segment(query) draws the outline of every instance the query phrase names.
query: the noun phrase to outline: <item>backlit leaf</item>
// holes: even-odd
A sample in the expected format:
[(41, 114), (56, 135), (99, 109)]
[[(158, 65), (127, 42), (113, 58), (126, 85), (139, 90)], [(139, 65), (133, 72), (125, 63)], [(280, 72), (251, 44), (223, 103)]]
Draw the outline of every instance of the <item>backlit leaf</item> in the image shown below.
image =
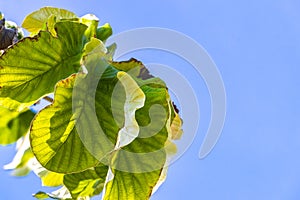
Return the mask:
[(32, 105), (36, 101), (43, 96), (49, 93), (53, 92), (55, 84), (60, 80), (67, 77), (71, 74), (77, 72), (80, 66), (80, 62), (85, 40), (83, 36), (87, 26), (73, 22), (60, 22), (56, 24), (56, 29), (58, 34), (58, 38), (54, 37), (48, 32), (41, 32), (36, 36), (32, 38), (26, 38), (8, 49), (6, 51), (0, 58), (0, 104), (11, 109), (21, 110), (25, 107)]
[[(99, 161), (87, 151), (78, 134), (75, 125), (77, 119), (75, 115), (72, 111), (72, 92), (76, 76), (77, 75), (72, 75), (72, 76), (62, 81), (57, 84), (54, 97), (55, 99), (54, 103), (39, 112), (32, 124), (30, 137), (32, 150), (38, 160), (42, 165), (44, 167), (49, 170), (60, 173), (66, 173), (77, 172), (96, 166)], [(82, 116), (80, 113), (76, 116)]]
[(73, 198), (75, 199), (78, 197), (91, 197), (97, 195), (101, 193), (103, 189), (106, 177), (108, 171), (108, 167), (104, 165), (102, 165), (82, 172), (64, 175), (64, 183), (70, 192)]
[[(165, 164), (167, 153), (166, 155), (165, 145), (169, 135), (168, 129), (170, 116), (169, 97), (165, 84), (160, 81), (153, 81), (156, 79), (149, 81), (152, 77), (137, 60), (132, 60), (127, 62), (115, 63), (111, 63), (119, 69), (125, 70), (130, 74), (134, 75), (140, 80), (137, 82), (144, 93), (146, 97), (145, 105), (137, 111), (135, 115), (136, 119), (139, 124), (139, 135), (129, 144), (123, 147), (116, 149), (111, 165), (111, 169), (114, 176), (106, 185), (104, 197), (105, 200), (120, 199), (128, 199), (132, 200), (149, 199), (153, 189), (163, 178), (160, 177)], [(142, 81), (143, 78), (148, 80)]]
[(68, 19), (77, 18), (77, 17), (74, 13), (64, 9), (49, 7), (45, 7), (33, 12), (27, 16), (26, 17), (23, 22), (22, 25), (22, 27), (26, 29), (33, 34), (37, 34), (43, 27), (48, 20), (50, 16), (54, 16), (59, 19)]
[(112, 35), (112, 29), (110, 25), (110, 24), (107, 23), (102, 26), (97, 28), (96, 35), (96, 37), (102, 41), (106, 41), (106, 39)]
[(21, 137), (25, 135), (29, 128), (31, 120), (33, 119), (34, 115), (30, 110), (26, 110), (21, 112), (12, 111), (6, 108), (2, 107), (0, 107), (0, 143), (1, 145), (5, 145), (10, 144), (15, 142)]

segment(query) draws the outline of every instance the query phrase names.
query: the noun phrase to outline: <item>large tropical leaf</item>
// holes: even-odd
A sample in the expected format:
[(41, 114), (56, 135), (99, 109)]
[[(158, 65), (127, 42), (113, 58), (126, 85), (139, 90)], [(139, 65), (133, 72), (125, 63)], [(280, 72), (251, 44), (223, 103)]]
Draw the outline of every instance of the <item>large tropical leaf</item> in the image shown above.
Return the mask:
[[(170, 126), (171, 109), (174, 109), (170, 105), (168, 93), (164, 83), (159, 78), (153, 78), (148, 71), (142, 64), (142, 63), (132, 58), (131, 60), (123, 62), (112, 62), (111, 64), (116, 68), (120, 70), (124, 70), (134, 78), (140, 86), (146, 97), (145, 105), (135, 113), (135, 117), (139, 125), (139, 134), (134, 137), (128, 145), (116, 145), (117, 149), (114, 153), (110, 164), (113, 175), (113, 178), (107, 183), (104, 195), (104, 199), (148, 199), (152, 193), (152, 189), (156, 186), (161, 179), (161, 175), (166, 159), (166, 154), (165, 145), (169, 135), (168, 126)], [(119, 78), (125, 73), (118, 72)], [(124, 133), (119, 130), (119, 137)], [(123, 85), (127, 83), (123, 81), (121, 81)], [(113, 113), (119, 112), (114, 109)], [(116, 97), (111, 100), (117, 99)]]
[(60, 22), (55, 25), (58, 37), (54, 37), (48, 32), (41, 32), (36, 36), (32, 38), (26, 38), (7, 50), (1, 57), (0, 62), (0, 104), (8, 108), (21, 110), (25, 107), (30, 105), (44, 95), (53, 92), (55, 84), (60, 80), (67, 77), (71, 74), (77, 72), (80, 66), (80, 62), (85, 42), (83, 35), (87, 27), (85, 25), (78, 23), (65, 21), (67, 22)]
[(85, 113), (72, 113), (72, 93), (76, 75), (72, 75), (72, 76), (62, 81), (57, 84), (54, 97), (55, 99), (54, 103), (39, 112), (32, 124), (30, 137), (32, 150), (39, 162), (47, 169), (55, 172), (66, 173), (78, 172), (96, 166), (99, 161), (86, 149), (77, 132), (75, 124), (79, 117), (87, 117)]
[[(134, 135), (132, 129), (126, 128), (129, 132), (125, 133), (121, 130), (126, 127), (126, 117), (120, 120), (115, 116), (115, 120), (120, 124), (124, 126), (118, 133), (118, 141), (110, 163), (113, 176), (111, 180), (107, 182), (104, 195), (104, 199), (148, 199), (152, 193), (153, 188), (164, 180), (165, 174), (161, 175), (165, 165), (167, 154), (169, 150), (170, 143), (168, 139), (172, 137), (170, 125), (175, 117), (175, 113), (174, 109), (171, 105), (167, 89), (163, 81), (150, 75), (148, 71), (142, 63), (132, 58), (131, 60), (123, 62), (112, 62), (111, 64), (119, 70), (128, 72), (118, 72), (117, 76), (125, 90), (129, 90), (129, 85), (134, 85), (129, 80), (122, 79), (130, 74), (145, 94), (146, 99), (143, 107), (135, 112), (135, 118), (139, 125), (138, 129), (139, 131), (138, 135)], [(126, 102), (124, 108), (125, 113), (117, 109), (112, 106), (112, 112), (114, 116), (122, 115), (126, 116), (126, 113), (130, 113), (125, 108)], [(114, 101), (120, 101), (120, 98), (112, 96), (112, 105)], [(117, 89), (119, 85), (114, 86), (115, 93), (121, 94)], [(129, 141), (128, 135), (133, 136)], [(120, 145), (121, 142), (125, 145)], [(134, 127), (132, 125), (128, 127)]]
[[(136, 112), (136, 119), (139, 123), (140, 127), (139, 135), (129, 145), (119, 148), (115, 153), (111, 165), (114, 178), (106, 184), (106, 190), (104, 198), (105, 200), (116, 199), (128, 199), (133, 200), (148, 199), (152, 193), (152, 191), (160, 179), (161, 173), (166, 161), (166, 152), (164, 147), (168, 137), (168, 131), (166, 127), (169, 117), (168, 96), (166, 88), (163, 87), (159, 88), (154, 88), (148, 85), (141, 86), (146, 96), (145, 106)], [(153, 107), (155, 104), (157, 107)], [(151, 106), (153, 110), (151, 112)]]

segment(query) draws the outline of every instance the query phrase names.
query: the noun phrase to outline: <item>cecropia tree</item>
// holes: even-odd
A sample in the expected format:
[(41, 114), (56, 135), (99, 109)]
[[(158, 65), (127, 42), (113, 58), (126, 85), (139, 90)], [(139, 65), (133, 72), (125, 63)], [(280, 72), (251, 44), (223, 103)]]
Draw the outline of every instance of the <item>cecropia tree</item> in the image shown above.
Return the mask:
[[(52, 193), (38, 192), (33, 196), (40, 199), (50, 198), (57, 199), (88, 199), (101, 193), (104, 200), (140, 200), (149, 199), (153, 192), (165, 180), (169, 157), (176, 152), (176, 147), (172, 140), (179, 139), (182, 133), (181, 126), (181, 119), (170, 98), (166, 84), (160, 79), (151, 75), (145, 66), (140, 61), (133, 59), (119, 62), (112, 60), (116, 44), (106, 46), (105, 41), (113, 33), (109, 24), (98, 25), (99, 21), (97, 17), (91, 14), (80, 17), (73, 13), (64, 9), (45, 7), (30, 14), (24, 19), (22, 27), (29, 32), (29, 37), (23, 37), (21, 28), (17, 26), (12, 27), (1, 17), (1, 30), (0, 85), (0, 145), (7, 145), (17, 142), (17, 152), (15, 158), (4, 168), (13, 170), (13, 174), (17, 176), (26, 176), (31, 170), (40, 177), (43, 186), (62, 187)], [(34, 105), (38, 105), (43, 108), (36, 109)]]

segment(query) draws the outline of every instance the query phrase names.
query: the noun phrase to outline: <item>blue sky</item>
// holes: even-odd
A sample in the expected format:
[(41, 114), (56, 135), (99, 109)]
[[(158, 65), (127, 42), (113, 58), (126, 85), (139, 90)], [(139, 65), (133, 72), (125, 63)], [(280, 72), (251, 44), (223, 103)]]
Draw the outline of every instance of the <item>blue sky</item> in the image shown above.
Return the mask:
[[(0, 10), (5, 14), (6, 18), (20, 24), (27, 14), (39, 8), (47, 5), (64, 8), (73, 11), (80, 16), (89, 13), (95, 13), (103, 23), (110, 22), (115, 34), (134, 28), (154, 26), (172, 29), (183, 33), (191, 37), (204, 47), (217, 65), (222, 77), (226, 88), (227, 102), (227, 116), (221, 138), (211, 153), (203, 161), (198, 158), (199, 149), (207, 129), (210, 117), (210, 109), (209, 94), (201, 77), (194, 77), (192, 71), (188, 71), (188, 64), (175, 58), (170, 60), (168, 56), (159, 56), (158, 52), (145, 51), (129, 54), (144, 61), (165, 63), (175, 68), (189, 79), (198, 94), (201, 117), (199, 129), (191, 146), (179, 160), (170, 166), (167, 180), (151, 199), (156, 200), (168, 199), (179, 200), (185, 199), (226, 200), (261, 200), (266, 199), (277, 200), (296, 200), (300, 198), (300, 127), (299, 123), (300, 115), (300, 95), (297, 88), (300, 84), (300, 22), (300, 2), (295, 0), (236, 1), (232, 0), (224, 1), (219, 0), (205, 1), (154, 0), (150, 1), (103, 1), (89, 0), (83, 1), (43, 0), (11, 1), (0, 0)], [(0, 199), (32, 199), (31, 194), (42, 189), (38, 179), (33, 175), (23, 178), (17, 178), (9, 176), (9, 172), (0, 169)], [(14, 146), (0, 147), (0, 166), (10, 162), (14, 154)]]

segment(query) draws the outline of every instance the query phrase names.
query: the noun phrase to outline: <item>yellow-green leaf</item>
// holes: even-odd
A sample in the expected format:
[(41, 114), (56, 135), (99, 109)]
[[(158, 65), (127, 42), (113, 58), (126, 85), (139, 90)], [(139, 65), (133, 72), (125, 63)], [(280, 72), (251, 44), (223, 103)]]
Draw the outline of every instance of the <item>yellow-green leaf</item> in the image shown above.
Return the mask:
[(102, 41), (106, 41), (107, 38), (111, 36), (113, 32), (112, 33), (112, 29), (110, 25), (110, 24), (107, 23), (102, 26), (97, 28), (96, 35), (96, 37)]
[(29, 110), (28, 109), (21, 112), (12, 111), (6, 108), (2, 107), (0, 107), (0, 143), (1, 145), (5, 145), (13, 143), (17, 141), (20, 137), (24, 136), (29, 129), (30, 123), (34, 116), (34, 114)]
[(78, 172), (96, 166), (99, 161), (86, 149), (79, 136), (76, 129), (75, 124), (77, 120), (76, 117), (86, 117), (78, 113), (72, 113), (72, 95), (74, 83), (75, 83), (76, 75), (74, 74), (68, 78), (59, 82), (56, 87), (55, 94), (55, 102), (38, 113), (32, 124), (30, 136), (32, 151), (42, 166), (51, 171), (62, 173), (67, 173)]
[(40, 34), (32, 38), (26, 38), (5, 51), (5, 52), (0, 59), (0, 104), (11, 109), (20, 110), (31, 105), (40, 98), (45, 95), (53, 92), (55, 84), (60, 80), (67, 77), (71, 74), (77, 72), (80, 66), (80, 62), (85, 40), (83, 36), (87, 26), (77, 23), (68, 21), (56, 23), (56, 29), (58, 34), (57, 38), (52, 36), (49, 32), (40, 32)]
[(77, 17), (74, 13), (64, 9), (49, 7), (44, 7), (40, 9), (31, 13), (32, 14), (27, 15), (22, 24), (22, 27), (26, 29), (33, 34), (37, 34), (43, 27), (48, 20), (50, 16), (54, 16), (58, 19), (70, 19), (77, 18)]
[(100, 194), (100, 192), (102, 192), (104, 185), (106, 177), (108, 171), (108, 167), (104, 165), (100, 165), (92, 169), (89, 169), (85, 171), (77, 173), (69, 174), (68, 174), (64, 176), (64, 183), (70, 192), (73, 198), (76, 199), (79, 197), (91, 197)]

